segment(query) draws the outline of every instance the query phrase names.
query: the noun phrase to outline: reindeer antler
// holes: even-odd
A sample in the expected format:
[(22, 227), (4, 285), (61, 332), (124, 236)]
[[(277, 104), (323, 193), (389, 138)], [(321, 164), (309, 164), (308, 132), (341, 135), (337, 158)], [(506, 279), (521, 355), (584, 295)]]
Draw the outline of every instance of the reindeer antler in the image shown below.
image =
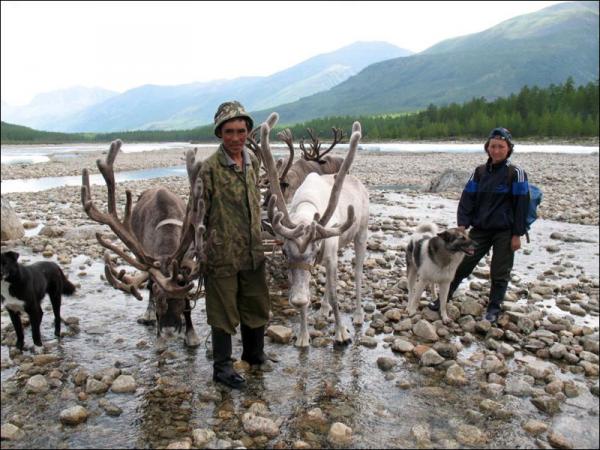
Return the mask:
[[(116, 211), (116, 188), (113, 165), (122, 144), (121, 140), (112, 141), (106, 161), (97, 160), (97, 165), (106, 183), (108, 196), (108, 213), (103, 213), (98, 210), (91, 199), (91, 190), (88, 169), (83, 169), (82, 176), (81, 199), (84, 210), (91, 219), (97, 222), (108, 225), (111, 229), (121, 240), (134, 256), (133, 258), (123, 250), (102, 237), (100, 233), (96, 234), (98, 242), (103, 246), (111, 250), (137, 269), (148, 273), (160, 288), (174, 298), (185, 297), (193, 285), (189, 282), (183, 286), (178, 283), (182, 281), (179, 276), (179, 262), (175, 259), (171, 261), (171, 272), (169, 278), (161, 273), (159, 261), (145, 252), (142, 245), (133, 233), (131, 226), (131, 214), (132, 196), (131, 191), (126, 190), (126, 202), (124, 218), (121, 222)], [(133, 293), (132, 288), (138, 288), (123, 279), (115, 278), (123, 282), (117, 283), (114, 277), (106, 276), (113, 286), (126, 292)]]
[(333, 137), (333, 141), (329, 148), (322, 153), (321, 152), (321, 143), (318, 137), (312, 128), (307, 128), (307, 131), (311, 139), (310, 150), (305, 148), (303, 139), (300, 141), (299, 146), (302, 150), (304, 159), (310, 161), (315, 161), (324, 164), (323, 157), (328, 153), (340, 142), (344, 139), (344, 134), (341, 128), (332, 127)]

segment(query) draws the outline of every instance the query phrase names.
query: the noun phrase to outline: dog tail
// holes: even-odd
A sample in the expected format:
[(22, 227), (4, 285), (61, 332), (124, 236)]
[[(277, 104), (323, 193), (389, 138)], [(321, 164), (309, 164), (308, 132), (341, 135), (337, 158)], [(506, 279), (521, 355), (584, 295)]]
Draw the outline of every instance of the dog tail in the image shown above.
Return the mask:
[(438, 229), (436, 225), (433, 223), (423, 223), (418, 226), (414, 232), (422, 234), (426, 233), (430, 233), (434, 235), (438, 233)]
[(71, 295), (75, 292), (76, 288), (66, 277), (63, 271), (61, 269), (61, 273), (63, 284), (63, 288), (62, 293), (65, 295)]

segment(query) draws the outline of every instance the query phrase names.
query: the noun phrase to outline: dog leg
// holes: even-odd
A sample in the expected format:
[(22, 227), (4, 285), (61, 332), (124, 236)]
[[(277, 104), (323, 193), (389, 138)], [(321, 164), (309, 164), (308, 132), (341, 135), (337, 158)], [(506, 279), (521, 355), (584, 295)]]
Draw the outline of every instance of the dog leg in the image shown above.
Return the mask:
[(55, 330), (54, 333), (57, 338), (60, 339), (61, 329), (61, 320), (60, 316), (61, 302), (61, 297), (60, 293), (53, 293), (50, 297), (51, 302), (54, 316), (54, 326)]
[(30, 319), (31, 328), (33, 341), (35, 345), (41, 347), (42, 345), (40, 329), (43, 313), (41, 306), (39, 304), (32, 307), (30, 311), (28, 311)]
[(22, 324), (20, 316), (20, 313), (13, 311), (9, 309), (8, 312), (16, 334), (17, 338), (16, 346), (18, 350), (22, 352), (24, 347), (24, 336)]
[(442, 320), (444, 324), (448, 324), (453, 321), (448, 317), (447, 312), (447, 301), (449, 290), (450, 282), (440, 282), (439, 287), (440, 311)]
[(410, 317), (415, 315), (418, 307), (419, 301), (427, 284), (417, 277), (417, 279), (413, 290), (412, 295), (409, 299), (409, 302), (407, 311)]

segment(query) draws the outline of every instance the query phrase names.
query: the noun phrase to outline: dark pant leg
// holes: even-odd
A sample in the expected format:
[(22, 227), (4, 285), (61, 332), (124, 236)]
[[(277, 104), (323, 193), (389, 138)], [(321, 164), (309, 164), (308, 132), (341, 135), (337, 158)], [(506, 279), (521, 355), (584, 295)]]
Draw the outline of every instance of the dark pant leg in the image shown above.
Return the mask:
[(510, 230), (495, 233), (493, 237), (493, 251), (490, 271), (491, 283), (488, 311), (498, 312), (504, 299), (510, 278), (514, 260), (514, 252), (511, 247), (511, 243), (512, 235)]
[(448, 298), (451, 298), (454, 292), (458, 287), (464, 278), (468, 277), (472, 272), (479, 262), (488, 252), (493, 245), (492, 236), (490, 232), (474, 229), (470, 229), (469, 236), (474, 242), (474, 255), (466, 255), (457, 269), (455, 276), (451, 284)]
[(269, 293), (266, 279), (265, 262), (263, 261), (256, 270), (243, 270), (238, 273), (238, 282), (237, 305), (241, 323), (251, 328), (263, 327), (269, 321), (270, 303)]

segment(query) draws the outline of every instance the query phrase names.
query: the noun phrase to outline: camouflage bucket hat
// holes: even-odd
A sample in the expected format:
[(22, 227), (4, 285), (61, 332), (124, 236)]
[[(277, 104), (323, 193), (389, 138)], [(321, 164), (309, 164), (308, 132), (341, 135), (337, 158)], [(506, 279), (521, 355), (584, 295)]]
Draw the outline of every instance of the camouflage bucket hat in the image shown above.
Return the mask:
[(232, 101), (230, 102), (225, 102), (220, 105), (217, 110), (214, 117), (214, 132), (217, 137), (220, 137), (220, 129), (223, 124), (229, 120), (239, 118), (247, 120), (249, 131), (253, 129), (253, 119), (248, 114), (241, 103), (237, 101)]

